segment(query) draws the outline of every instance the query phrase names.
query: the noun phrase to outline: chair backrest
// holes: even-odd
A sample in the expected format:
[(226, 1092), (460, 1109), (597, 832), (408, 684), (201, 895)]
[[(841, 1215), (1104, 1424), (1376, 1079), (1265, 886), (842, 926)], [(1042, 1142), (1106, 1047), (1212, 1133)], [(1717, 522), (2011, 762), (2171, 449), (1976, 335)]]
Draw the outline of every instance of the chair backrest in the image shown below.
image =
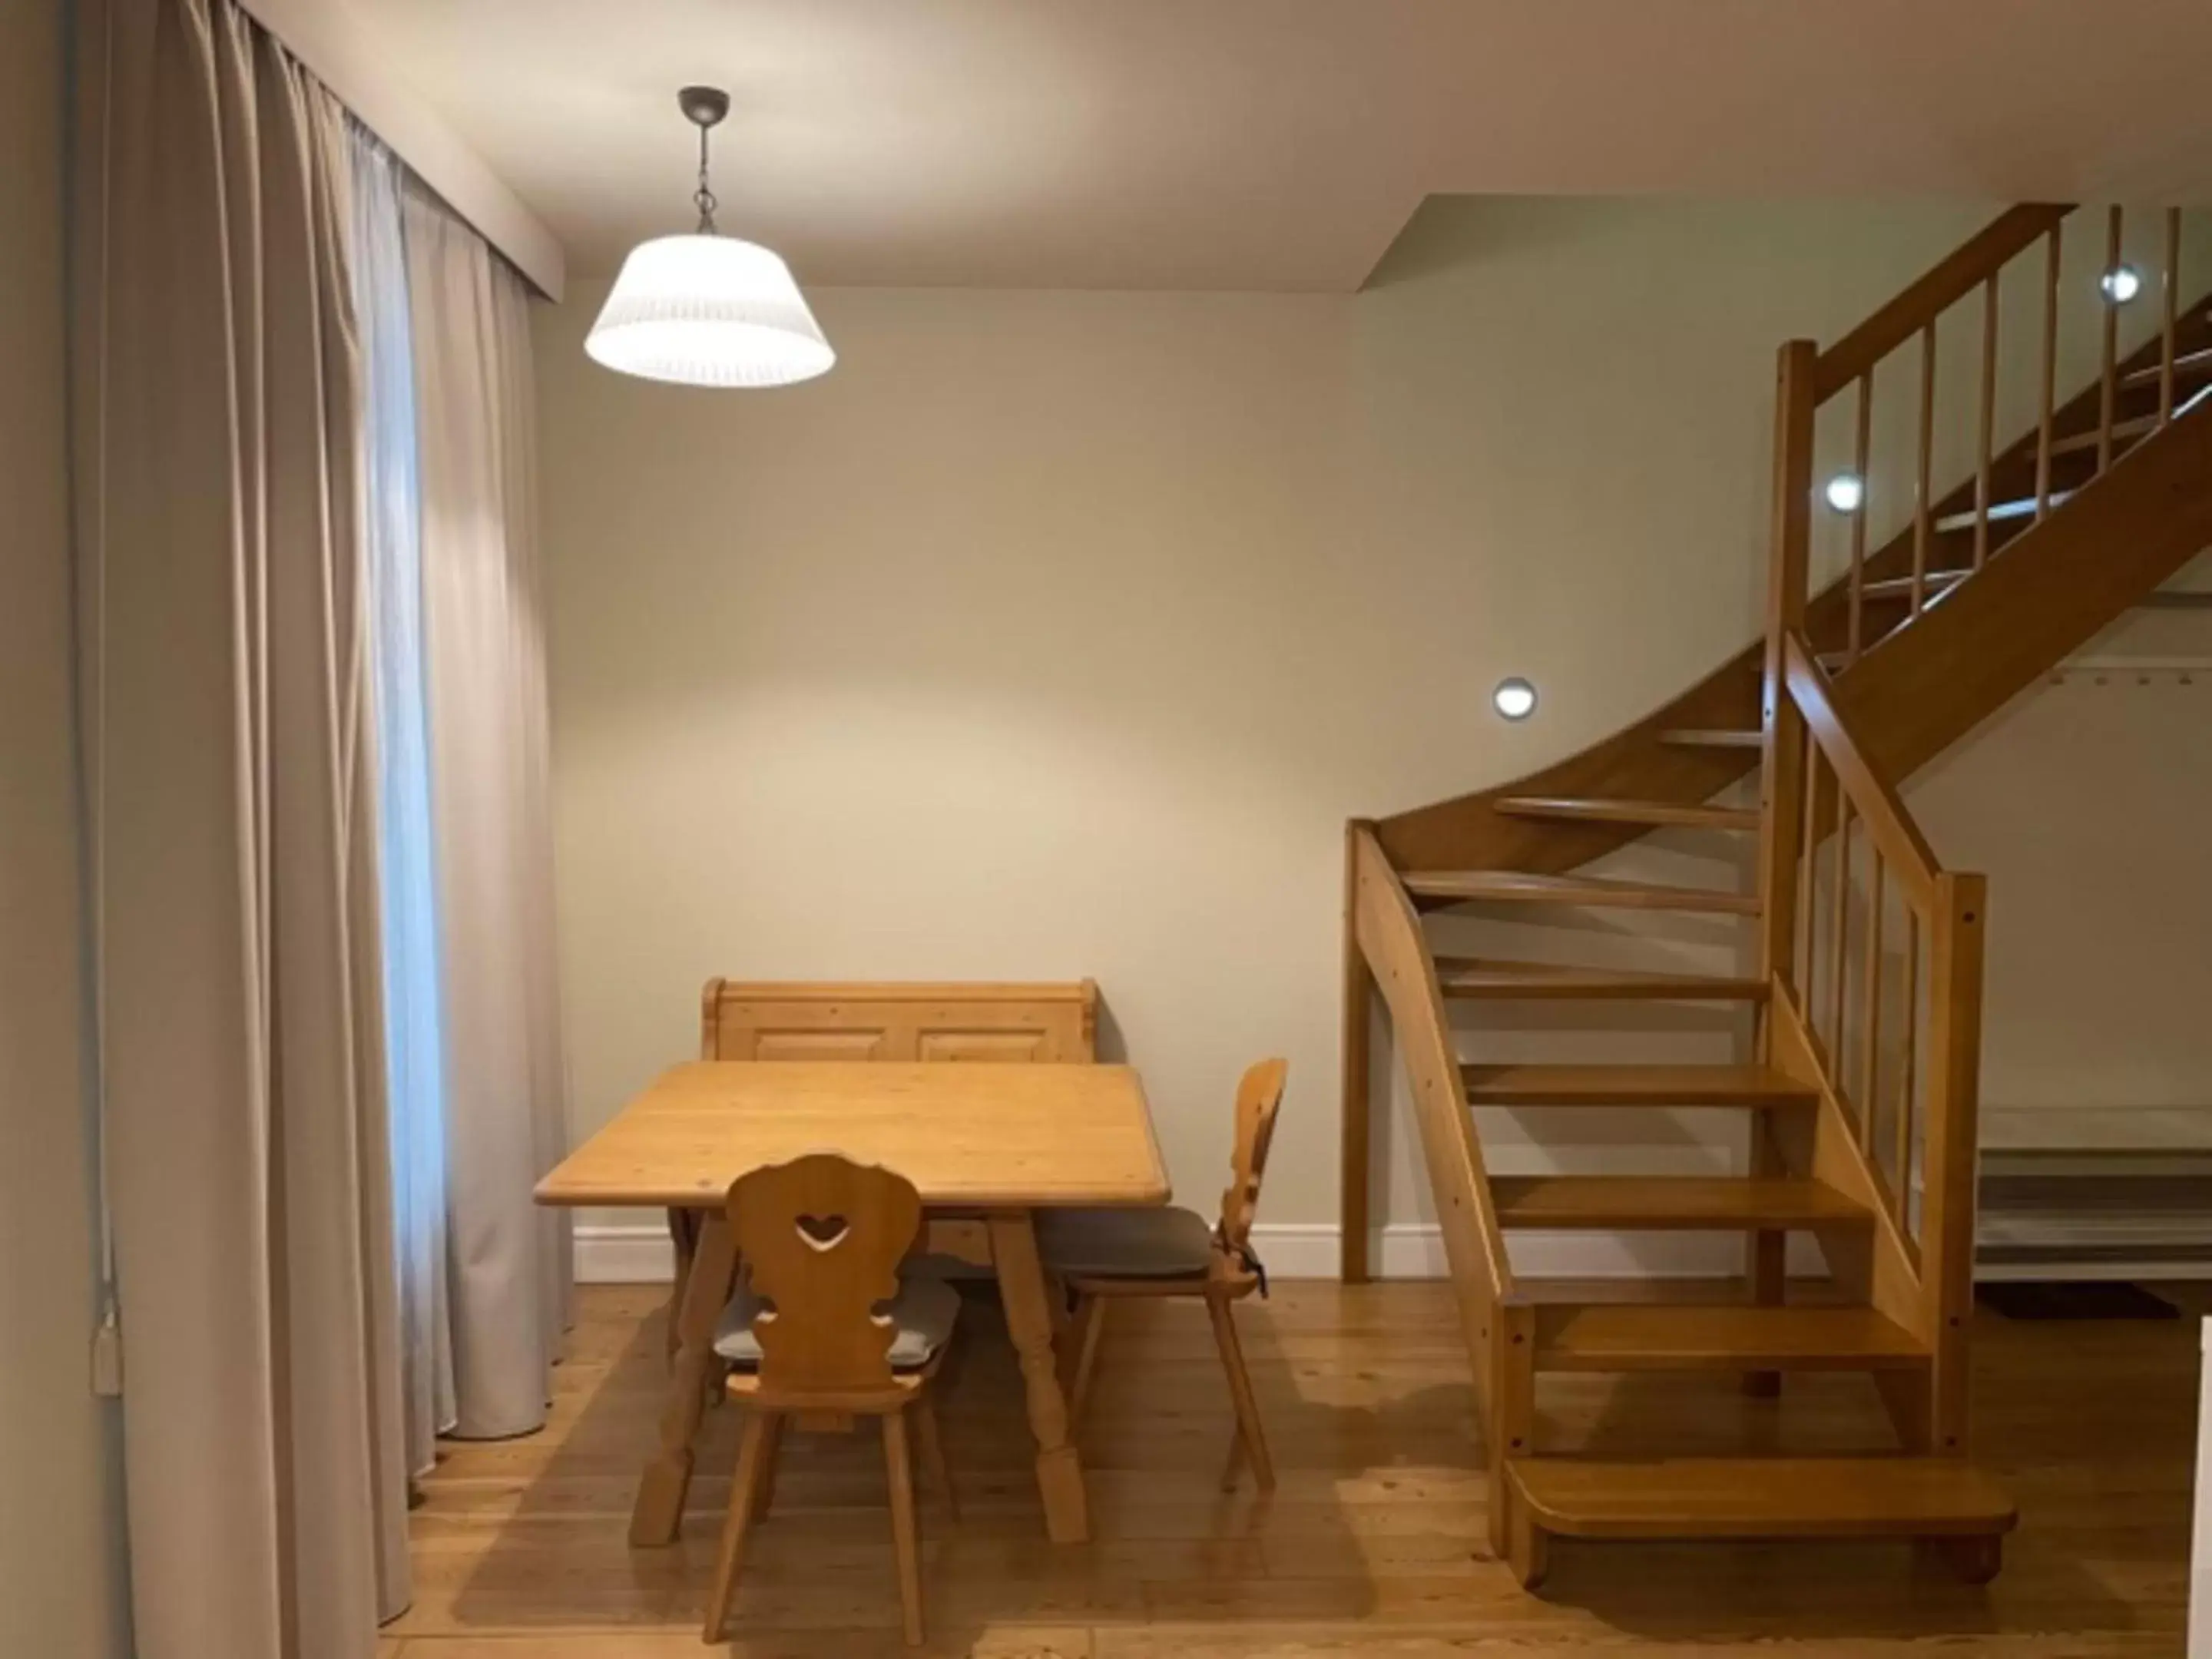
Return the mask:
[(707, 1060), (1084, 1062), (1095, 1061), (1097, 993), (1094, 981), (1064, 983), (760, 983), (709, 979), (702, 1002), (702, 1057)]
[(1243, 1073), (1237, 1090), (1231, 1184), (1224, 1191), (1218, 1236), (1222, 1243), (1233, 1250), (1241, 1250), (1248, 1244), (1273, 1130), (1286, 1080), (1287, 1060), (1278, 1058), (1256, 1062)]
[(762, 1392), (787, 1395), (864, 1391), (892, 1387), (894, 1375), (888, 1356), (896, 1329), (884, 1308), (899, 1291), (898, 1269), (921, 1225), (923, 1207), (914, 1184), (893, 1171), (823, 1152), (751, 1171), (731, 1185), (725, 1209), (751, 1290), (766, 1305), (752, 1327), (762, 1352)]

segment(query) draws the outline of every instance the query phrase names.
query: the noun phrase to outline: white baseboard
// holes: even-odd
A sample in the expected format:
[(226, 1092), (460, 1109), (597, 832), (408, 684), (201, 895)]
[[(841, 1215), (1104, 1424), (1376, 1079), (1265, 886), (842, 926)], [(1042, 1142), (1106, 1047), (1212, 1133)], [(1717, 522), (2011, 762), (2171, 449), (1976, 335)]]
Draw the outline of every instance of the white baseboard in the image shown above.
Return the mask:
[(574, 1278), (580, 1284), (641, 1284), (673, 1282), (673, 1244), (665, 1223), (606, 1225), (577, 1225), (574, 1231)]
[[(1562, 1231), (1517, 1237), (1509, 1245), (1516, 1273), (1530, 1278), (1726, 1278), (1741, 1273), (1742, 1246), (1727, 1237)], [(673, 1278), (672, 1247), (665, 1226), (654, 1223), (623, 1225), (579, 1225), (574, 1231), (574, 1273), (579, 1283), (666, 1283)], [(1335, 1223), (1255, 1224), (1252, 1241), (1271, 1275), (1282, 1279), (1336, 1278), (1340, 1230)], [(1437, 1279), (1448, 1276), (1440, 1231), (1434, 1224), (1396, 1223), (1382, 1228), (1373, 1257), (1376, 1276), (1386, 1279)], [(1824, 1270), (1816, 1248), (1808, 1238), (1791, 1238), (1791, 1273), (1817, 1275)]]

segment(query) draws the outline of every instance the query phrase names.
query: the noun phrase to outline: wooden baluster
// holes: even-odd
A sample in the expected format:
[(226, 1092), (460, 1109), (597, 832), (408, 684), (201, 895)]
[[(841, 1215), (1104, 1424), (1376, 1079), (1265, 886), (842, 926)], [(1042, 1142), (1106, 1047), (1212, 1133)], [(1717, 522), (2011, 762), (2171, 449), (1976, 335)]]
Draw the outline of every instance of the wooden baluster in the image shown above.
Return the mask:
[(1998, 276), (1993, 273), (1984, 286), (1984, 316), (1976, 487), (1977, 514), (1974, 536), (1973, 566), (1978, 570), (1985, 564), (1989, 551), (1991, 501), (1999, 327)]
[(2158, 422), (2161, 427), (2172, 419), (2175, 404), (2175, 372), (2181, 225), (2180, 209), (2167, 210), (2162, 276), (2162, 315)]
[(1919, 915), (1908, 900), (1905, 909), (1907, 930), (1905, 939), (1903, 1030), (1900, 1035), (1900, 1072), (1896, 1126), (1896, 1212), (1901, 1231), (1911, 1236), (1910, 1202), (1917, 1083), (1920, 933)]
[[(1762, 819), (1759, 875), (1761, 905), (1759, 972), (1767, 979), (1784, 972), (1793, 959), (1795, 914), (1788, 900), (1796, 884), (1794, 823), (1797, 768), (1807, 748), (1803, 723), (1790, 697), (1784, 670), (1786, 641), (1804, 626), (1808, 599), (1818, 348), (1811, 340), (1785, 342), (1778, 355), (1771, 538), (1770, 547), (1769, 598), (1762, 696), (1763, 725)], [(1760, 1054), (1767, 1054), (1770, 1035), (1764, 1015), (1760, 1018)]]
[(1850, 557), (1849, 574), (1849, 623), (1846, 667), (1856, 662), (1864, 647), (1864, 574), (1868, 520), (1872, 501), (1869, 480), (1872, 392), (1872, 371), (1860, 377), (1857, 388), (1853, 471), (1862, 491), (1858, 507), (1850, 515)]
[[(2117, 374), (2119, 306), (2107, 295), (2104, 307), (2100, 387), (2100, 417), (2095, 471), (2100, 477), (2112, 465), (2118, 385)], [(2123, 237), (2123, 210), (2116, 204), (2109, 210), (2105, 276), (2109, 276), (2121, 264)]]
[(2036, 519), (2039, 521), (2048, 514), (2051, 492), (2053, 429), (2055, 416), (2062, 254), (2062, 224), (2053, 226), (2048, 235), (2045, 284), (2045, 312), (2038, 435)]
[(1885, 865), (1879, 846), (1870, 833), (1867, 837), (1870, 858), (1870, 908), (1863, 984), (1865, 1009), (1862, 1036), (1862, 1082), (1864, 1091), (1859, 1124), (1861, 1150), (1871, 1158), (1876, 1115), (1881, 1095), (1880, 1062), (1881, 995)]
[(1807, 742), (1803, 797), (1801, 817), (1802, 840), (1798, 863), (1799, 887), (1796, 908), (1802, 943), (1802, 968), (1797, 981), (1802, 1012), (1808, 1023), (1812, 1017), (1815, 958), (1814, 940), (1816, 898), (1817, 810), (1823, 754), (1816, 743)]
[(1850, 832), (1853, 815), (1849, 798), (1839, 775), (1837, 781), (1835, 823), (1837, 882), (1832, 913), (1832, 927), (1830, 985), (1831, 1033), (1828, 1048), (1832, 1073), (1840, 1089), (1844, 1075), (1844, 1013), (1851, 870), (1850, 862)]
[(1916, 617), (1924, 606), (1929, 553), (1932, 530), (1932, 458), (1936, 382), (1936, 325), (1933, 319), (1922, 331), (1920, 361), (1920, 412), (1911, 608)]

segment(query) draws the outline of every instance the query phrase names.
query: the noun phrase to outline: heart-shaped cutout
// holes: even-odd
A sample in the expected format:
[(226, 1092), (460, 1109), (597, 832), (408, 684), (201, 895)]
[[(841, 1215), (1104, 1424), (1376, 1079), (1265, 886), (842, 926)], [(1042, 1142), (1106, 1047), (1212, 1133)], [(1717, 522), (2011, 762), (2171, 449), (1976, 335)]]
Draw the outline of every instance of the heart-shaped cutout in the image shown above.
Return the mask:
[(842, 1215), (819, 1217), (810, 1214), (801, 1214), (795, 1218), (797, 1232), (805, 1243), (817, 1252), (825, 1252), (836, 1247), (845, 1237), (849, 1231), (849, 1223)]

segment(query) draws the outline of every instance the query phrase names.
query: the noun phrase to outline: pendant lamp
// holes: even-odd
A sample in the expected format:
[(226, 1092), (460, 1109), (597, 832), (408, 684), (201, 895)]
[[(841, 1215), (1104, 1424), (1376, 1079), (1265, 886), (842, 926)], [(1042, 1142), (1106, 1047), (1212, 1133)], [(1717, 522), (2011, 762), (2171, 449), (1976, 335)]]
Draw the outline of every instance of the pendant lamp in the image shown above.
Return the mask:
[(656, 380), (711, 387), (769, 388), (810, 380), (827, 371), (836, 360), (783, 259), (767, 247), (718, 233), (714, 216), (718, 204), (708, 185), (708, 133), (729, 112), (729, 94), (715, 88), (688, 87), (678, 92), (678, 106), (700, 132), (696, 231), (646, 240), (630, 252), (585, 344), (594, 361), (617, 371)]

